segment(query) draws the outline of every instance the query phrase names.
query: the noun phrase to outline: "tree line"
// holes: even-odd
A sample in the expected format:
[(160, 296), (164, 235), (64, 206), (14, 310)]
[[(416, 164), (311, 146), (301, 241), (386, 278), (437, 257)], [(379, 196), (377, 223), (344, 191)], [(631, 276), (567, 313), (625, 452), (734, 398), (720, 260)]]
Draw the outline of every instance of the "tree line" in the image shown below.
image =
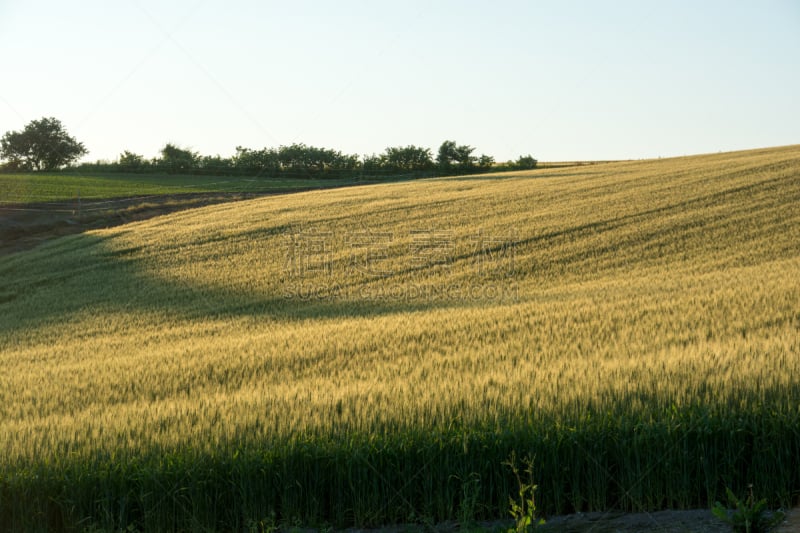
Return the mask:
[(413, 145), (386, 148), (383, 153), (363, 156), (345, 154), (340, 151), (297, 143), (285, 146), (254, 149), (237, 146), (234, 155), (230, 157), (204, 155), (172, 143), (166, 143), (157, 156), (149, 159), (125, 149), (115, 161), (86, 162), (75, 164), (77, 160), (88, 153), (85, 146), (67, 133), (60, 121), (52, 117), (32, 121), (21, 131), (9, 131), (0, 140), (0, 159), (7, 160), (0, 168), (9, 172), (42, 171), (58, 171), (144, 173), (232, 175), (251, 175), (267, 177), (372, 177), (406, 175), (415, 177), (536, 168), (537, 160), (530, 155), (520, 156), (517, 160), (499, 164), (490, 155), (476, 155), (474, 147), (447, 140), (441, 144), (435, 156), (430, 149)]

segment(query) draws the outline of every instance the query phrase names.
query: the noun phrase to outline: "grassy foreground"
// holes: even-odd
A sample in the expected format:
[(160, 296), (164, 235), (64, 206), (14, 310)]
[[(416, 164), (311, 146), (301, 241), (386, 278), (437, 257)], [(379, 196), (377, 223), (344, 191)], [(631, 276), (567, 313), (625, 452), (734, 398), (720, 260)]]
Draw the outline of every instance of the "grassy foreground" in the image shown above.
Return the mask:
[(728, 486), (741, 493), (748, 482), (773, 504), (790, 502), (800, 488), (800, 146), (737, 153), (382, 185), (306, 193), (205, 208), (61, 239), (0, 261), (0, 530), (68, 529), (259, 530), (275, 524), (352, 525), (505, 516), (514, 485), (504, 462), (511, 453), (534, 456), (539, 506), (548, 513), (582, 510), (708, 507)]

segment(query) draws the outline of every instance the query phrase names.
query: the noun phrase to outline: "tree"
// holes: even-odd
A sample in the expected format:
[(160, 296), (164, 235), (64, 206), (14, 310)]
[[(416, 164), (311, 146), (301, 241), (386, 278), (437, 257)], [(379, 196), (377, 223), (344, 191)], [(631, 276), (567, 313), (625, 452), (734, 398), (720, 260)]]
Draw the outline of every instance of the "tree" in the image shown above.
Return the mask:
[(352, 171), (359, 167), (358, 156), (343, 154), (339, 151), (296, 143), (289, 146), (280, 146), (277, 152), (281, 170), (304, 174), (337, 171)]
[(458, 155), (456, 142), (447, 140), (443, 142), (439, 149), (436, 161), (440, 168), (445, 169), (449, 169), (451, 166), (453, 161), (456, 160)]
[(479, 159), (472, 154), (476, 149), (465, 144), (459, 145), (454, 141), (445, 141), (439, 148), (439, 153), (436, 157), (436, 162), (441, 170), (450, 170), (456, 165), (460, 171), (471, 169)]
[(525, 156), (520, 156), (514, 165), (519, 169), (535, 169), (538, 163), (536, 159), (529, 155)]
[(477, 159), (473, 154), (475, 148), (467, 145), (461, 145), (456, 147), (456, 159), (458, 163), (461, 168), (468, 168), (473, 167)]
[(84, 145), (68, 134), (59, 120), (51, 117), (32, 121), (21, 131), (9, 131), (0, 140), (0, 157), (9, 160), (12, 165), (24, 170), (47, 171), (55, 170), (71, 163), (88, 153)]
[(455, 162), (460, 169), (469, 169), (476, 163), (477, 159), (473, 154), (474, 148), (467, 145), (457, 145), (455, 141), (444, 141), (440, 147), (437, 157), (437, 163), (441, 169), (446, 170), (452, 168)]
[(433, 165), (430, 149), (411, 145), (403, 147), (390, 147), (385, 149), (384, 158), (388, 169), (395, 171), (419, 171), (431, 169)]
[(175, 173), (186, 172), (197, 168), (200, 159), (199, 154), (186, 149), (183, 149), (171, 143), (167, 143), (161, 150), (162, 157), (160, 163), (168, 172)]
[(143, 156), (125, 150), (119, 157), (118, 164), (123, 170), (136, 171), (145, 166), (146, 162)]
[(199, 161), (199, 166), (205, 173), (218, 174), (227, 174), (233, 167), (233, 161), (229, 158), (225, 158), (217, 154), (214, 156), (202, 156)]
[(258, 174), (274, 175), (280, 171), (280, 163), (277, 150), (273, 148), (266, 148), (257, 150), (236, 146), (236, 153), (232, 159), (232, 165), (237, 171)]
[(371, 155), (364, 155), (362, 159), (361, 167), (362, 173), (376, 173), (380, 172), (383, 168), (385, 163), (385, 157), (373, 154)]
[(478, 160), (478, 166), (483, 169), (490, 169), (495, 165), (495, 159), (491, 156), (482, 154)]

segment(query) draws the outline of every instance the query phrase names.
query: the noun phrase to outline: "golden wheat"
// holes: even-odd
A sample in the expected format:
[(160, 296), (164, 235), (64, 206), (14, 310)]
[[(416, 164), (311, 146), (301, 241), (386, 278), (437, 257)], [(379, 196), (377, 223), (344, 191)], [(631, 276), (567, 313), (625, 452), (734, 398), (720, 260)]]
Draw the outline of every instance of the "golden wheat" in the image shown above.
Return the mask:
[(0, 428), (1, 470), (12, 472), (24, 465), (93, 458), (100, 452), (129, 457), (190, 448), (197, 454), (321, 438), (437, 431), (447, 427), (494, 428), (579, 421), (586, 413), (608, 413), (616, 419), (651, 420), (671, 410), (703, 406), (713, 413), (766, 410), (797, 414), (800, 334), (800, 146), (780, 149), (492, 175), (447, 178), (308, 193), (209, 207), (59, 240), (0, 260)]

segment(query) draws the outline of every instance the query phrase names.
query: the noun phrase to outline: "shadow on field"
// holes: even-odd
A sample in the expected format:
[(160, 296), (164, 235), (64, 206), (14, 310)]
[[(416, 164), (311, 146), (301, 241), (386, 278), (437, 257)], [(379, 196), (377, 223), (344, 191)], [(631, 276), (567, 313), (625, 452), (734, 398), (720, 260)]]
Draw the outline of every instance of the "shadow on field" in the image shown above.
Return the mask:
[[(271, 292), (197, 284), (179, 280), (164, 280), (149, 270), (154, 259), (143, 252), (143, 248), (117, 249), (106, 244), (107, 237), (94, 234), (78, 234), (54, 240), (32, 250), (0, 257), (0, 335), (42, 325), (69, 321), (72, 315), (143, 311), (184, 318), (261, 316), (287, 320), (377, 316), (421, 310), (473, 307), (487, 302), (445, 294), (423, 295), (414, 299), (404, 294), (380, 293), (387, 286), (402, 289), (408, 280), (424, 279), (430, 266), (413, 264), (390, 272), (378, 279), (350, 280), (348, 284), (331, 287), (295, 287), (284, 293), (280, 282), (269, 284)], [(481, 259), (477, 254), (500, 258), (505, 254), (522, 258), (507, 277), (491, 280), (498, 288), (506, 281), (542, 274), (544, 268), (557, 268), (563, 272), (587, 268), (617, 254), (621, 248), (641, 247), (643, 260), (648, 254), (662, 261), (667, 260), (658, 247), (646, 246), (667, 234), (672, 242), (685, 242), (687, 236), (720, 241), (731, 233), (724, 222), (737, 213), (737, 223), (759, 228), (760, 233), (743, 236), (737, 247), (773, 231), (779, 226), (757, 225), (766, 218), (765, 211), (780, 213), (782, 202), (800, 202), (800, 189), (795, 186), (790, 175), (691, 198), (672, 204), (647, 206), (640, 211), (581, 223), (538, 234), (532, 228), (510, 242), (449, 258), (452, 264), (464, 264)], [(567, 249), (559, 256), (546, 256), (548, 264), (536, 264), (536, 252), (640, 223), (654, 217), (670, 222), (658, 227), (656, 233), (635, 232), (631, 238), (613, 238), (603, 247)], [(231, 238), (251, 246), (266, 238), (265, 243), (291, 228), (278, 227), (243, 232), (232, 237), (209, 234), (206, 243)], [(727, 218), (720, 221), (711, 206), (723, 205), (738, 206), (727, 210)], [(749, 200), (755, 190), (768, 194), (755, 205)], [(163, 261), (169, 261), (182, 250), (177, 246), (163, 256)], [(688, 221), (669, 216), (691, 212), (699, 213)], [(335, 220), (338, 216), (316, 221), (321, 228)], [(209, 272), (208, 278), (224, 283), (220, 273)], [(677, 247), (671, 253), (685, 256), (689, 249)], [(235, 254), (230, 255), (229, 261), (237, 261)], [(188, 262), (183, 268), (195, 267)], [(787, 247), (786, 254), (795, 253)]]
[(268, 294), (199, 285), (187, 282), (164, 280), (147, 271), (146, 260), (136, 257), (142, 248), (112, 249), (106, 245), (107, 237), (84, 233), (56, 240), (32, 250), (0, 258), (0, 337), (16, 331), (31, 330), (44, 325), (69, 322), (73, 316), (91, 314), (99, 316), (121, 312), (144, 312), (182, 319), (228, 317), (269, 317), (280, 320), (318, 319), (379, 316), (393, 313), (468, 305), (468, 302), (422, 299), (415, 301), (396, 299), (342, 297), (337, 288), (320, 294), (312, 290), (294, 289), (281, 294)]
[[(1, 501), (16, 501), (27, 517), (49, 505), (55, 518), (95, 518), (108, 509), (118, 513), (119, 525), (134, 524), (146, 530), (187, 530), (191, 529), (242, 530), (241, 520), (277, 508), (276, 521), (296, 518), (306, 523), (361, 524), (396, 523), (412, 515), (450, 520), (463, 501), (479, 502), (493, 517), (506, 510), (514, 485), (505, 463), (513, 450), (528, 450), (536, 459), (541, 492), (536, 495), (543, 511), (561, 513), (575, 510), (685, 508), (705, 506), (730, 485), (738, 490), (751, 482), (780, 503), (790, 500), (788, 490), (799, 485), (797, 414), (790, 399), (798, 398), (796, 382), (783, 387), (742, 389), (728, 407), (699, 397), (697, 405), (676, 409), (670, 398), (645, 389), (633, 389), (608, 401), (598, 397), (563, 413), (530, 418), (511, 409), (496, 422), (463, 428), (445, 418), (441, 429), (399, 424), (380, 436), (332, 434), (315, 440), (235, 447), (257, 430), (243, 427), (217, 455), (174, 452), (162, 460), (158, 453), (119, 466), (110, 455), (43, 467), (18, 485), (0, 485)], [(113, 249), (105, 236), (81, 233), (0, 260), (0, 350), (37, 326), (69, 321), (71, 315), (142, 311), (169, 319), (259, 317), (286, 319), (368, 317), (432, 308), (452, 308), (471, 304), (444, 299), (423, 301), (290, 298), (244, 290), (232, 291), (161, 279), (148, 272), (148, 261), (139, 257), (143, 248)], [(9, 505), (0, 509), (0, 528), (19, 519)], [(654, 525), (650, 512), (634, 527), (637, 532)], [(601, 521), (581, 518), (581, 523), (600, 531)], [(89, 337), (105, 325), (98, 319), (85, 334)], [(161, 520), (160, 526), (145, 527), (146, 520)], [(567, 524), (556, 524), (553, 530), (568, 531)], [(646, 406), (640, 419), (634, 405)]]
[(276, 189), (260, 192), (178, 193), (131, 197), (56, 201), (51, 202), (16, 204), (0, 202), (0, 257), (32, 248), (59, 237), (84, 232), (92, 229), (107, 228), (188, 209), (267, 196), (298, 193), (318, 189), (318, 186), (292, 189)]

